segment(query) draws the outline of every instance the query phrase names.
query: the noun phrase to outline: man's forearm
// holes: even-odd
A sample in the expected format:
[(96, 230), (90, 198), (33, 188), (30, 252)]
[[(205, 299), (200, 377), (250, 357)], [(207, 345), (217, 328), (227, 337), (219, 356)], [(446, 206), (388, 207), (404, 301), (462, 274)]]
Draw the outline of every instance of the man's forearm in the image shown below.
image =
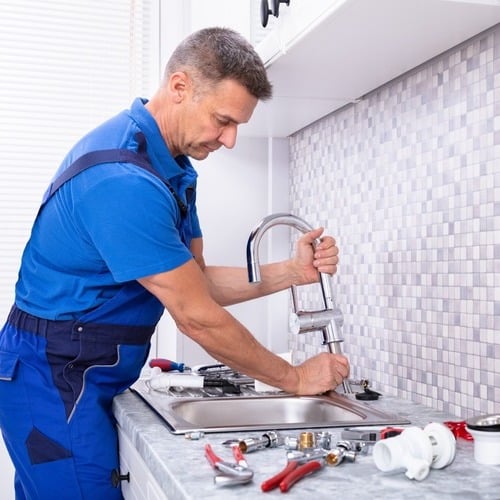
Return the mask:
[(272, 386), (278, 387), (293, 394), (299, 389), (298, 374), (290, 364), (264, 347), (255, 338), (245, 327), (223, 309), (218, 318), (218, 324), (208, 329), (208, 324), (200, 328), (191, 328), (183, 332), (201, 346), (213, 357), (219, 362), (225, 364), (238, 371)]
[(204, 268), (204, 273), (208, 281), (212, 297), (222, 306), (226, 306), (242, 302), (264, 296), (286, 289), (298, 281), (298, 278), (294, 275), (290, 260), (281, 262), (263, 265), (261, 267), (261, 281), (258, 283), (249, 283), (247, 269), (235, 267), (208, 266)]

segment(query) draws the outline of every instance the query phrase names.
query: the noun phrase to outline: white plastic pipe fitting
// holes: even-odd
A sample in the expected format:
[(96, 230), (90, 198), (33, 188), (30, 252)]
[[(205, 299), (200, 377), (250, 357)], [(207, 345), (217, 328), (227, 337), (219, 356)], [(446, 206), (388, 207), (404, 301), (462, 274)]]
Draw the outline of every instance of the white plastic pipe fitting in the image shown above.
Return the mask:
[(474, 437), (474, 458), (477, 463), (487, 465), (500, 465), (500, 432), (491, 432), (469, 429), (468, 432)]
[(436, 423), (430, 423), (423, 429), (416, 427), (408, 427), (398, 436), (378, 441), (374, 446), (373, 455), (376, 466), (384, 472), (401, 469), (406, 469), (405, 475), (409, 478), (420, 481), (426, 478), (431, 468), (440, 469), (446, 467), (454, 460), (456, 449), (456, 440), (449, 428), (442, 424)]
[(488, 465), (500, 465), (500, 414), (491, 414), (474, 417), (466, 421), (468, 432), (474, 437), (474, 458), (477, 463)]
[(149, 387), (156, 390), (162, 390), (172, 387), (197, 388), (204, 388), (204, 377), (196, 375), (172, 373), (156, 373), (149, 379)]

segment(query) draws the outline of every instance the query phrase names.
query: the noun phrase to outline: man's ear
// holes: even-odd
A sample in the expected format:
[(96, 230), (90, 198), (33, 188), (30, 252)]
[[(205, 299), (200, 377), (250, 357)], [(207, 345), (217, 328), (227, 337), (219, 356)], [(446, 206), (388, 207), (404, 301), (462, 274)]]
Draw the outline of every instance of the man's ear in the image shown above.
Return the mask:
[(176, 102), (181, 102), (185, 97), (188, 90), (190, 86), (190, 80), (188, 76), (185, 72), (178, 71), (174, 73), (170, 76), (168, 85), (169, 91), (173, 97)]

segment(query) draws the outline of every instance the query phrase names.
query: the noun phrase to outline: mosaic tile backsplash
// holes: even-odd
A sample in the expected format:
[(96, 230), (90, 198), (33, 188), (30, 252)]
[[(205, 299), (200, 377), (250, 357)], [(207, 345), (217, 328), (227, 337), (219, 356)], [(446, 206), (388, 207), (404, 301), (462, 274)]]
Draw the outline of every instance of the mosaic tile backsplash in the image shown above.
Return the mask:
[[(369, 379), (372, 388), (380, 392), (409, 399), (463, 418), (479, 414), (500, 412), (500, 25), (489, 30), (370, 93), (359, 102), (334, 113), (290, 137), (291, 211), (314, 225), (324, 225), (337, 239), (341, 256), (339, 271), (332, 280), (333, 291), (344, 314), (344, 350), (351, 362), (351, 377)], [(290, 337), (296, 362), (324, 349), (320, 332)], [(318, 287), (299, 288), (302, 307), (318, 307)]]

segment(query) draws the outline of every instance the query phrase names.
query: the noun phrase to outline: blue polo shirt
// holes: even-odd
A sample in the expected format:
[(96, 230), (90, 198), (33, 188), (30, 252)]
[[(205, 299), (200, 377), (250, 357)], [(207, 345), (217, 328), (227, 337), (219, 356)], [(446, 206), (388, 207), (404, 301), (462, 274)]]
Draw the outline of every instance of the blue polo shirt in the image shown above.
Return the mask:
[[(31, 235), (23, 254), (16, 290), (16, 304), (20, 309), (39, 317), (56, 320), (75, 319), (113, 297), (124, 282), (171, 270), (185, 263), (192, 258), (189, 248), (182, 242), (179, 230), (181, 214), (176, 201), (164, 183), (149, 172), (129, 163), (113, 163), (94, 166), (76, 176), (61, 187), (48, 201), (34, 223)], [(145, 100), (136, 99), (129, 110), (123, 112), (95, 129), (77, 143), (64, 160), (55, 177), (83, 154), (93, 151), (118, 148), (137, 150), (136, 134), (141, 131), (146, 138), (148, 155), (154, 169), (167, 180), (184, 201), (186, 184), (195, 183), (196, 173), (187, 157), (172, 157), (153, 118), (144, 106)], [(190, 207), (191, 234), (193, 238), (202, 237), (195, 202)]]

